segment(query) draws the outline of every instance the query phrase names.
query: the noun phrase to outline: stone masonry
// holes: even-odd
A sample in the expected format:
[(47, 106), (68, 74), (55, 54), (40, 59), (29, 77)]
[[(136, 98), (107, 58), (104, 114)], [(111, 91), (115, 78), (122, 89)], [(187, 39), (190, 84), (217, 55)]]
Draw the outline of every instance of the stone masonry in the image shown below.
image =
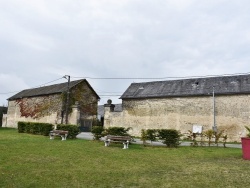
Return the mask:
[[(111, 103), (105, 105), (104, 126), (107, 127), (113, 126), (132, 127), (131, 134), (135, 136), (140, 136), (142, 129), (168, 129), (172, 128), (181, 131), (181, 133), (186, 133), (190, 130), (192, 130), (193, 125), (202, 125), (204, 130), (212, 129), (214, 120), (213, 107), (213, 96), (196, 96), (192, 97), (177, 97), (146, 99), (123, 99), (123, 112), (114, 112), (112, 109), (114, 108)], [(222, 130), (228, 135), (228, 141), (240, 141), (240, 138), (246, 134), (246, 131), (244, 126), (249, 125), (250, 115), (250, 95), (246, 94), (240, 95), (227, 95), (215, 96), (215, 114), (216, 124), (219, 131)]]

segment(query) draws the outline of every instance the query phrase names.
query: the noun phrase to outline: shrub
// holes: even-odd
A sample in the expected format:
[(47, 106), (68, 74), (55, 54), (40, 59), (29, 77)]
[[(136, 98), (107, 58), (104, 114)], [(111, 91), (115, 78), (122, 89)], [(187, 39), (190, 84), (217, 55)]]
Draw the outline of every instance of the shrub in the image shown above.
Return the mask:
[(93, 119), (92, 124), (92, 126), (103, 126), (101, 121), (98, 119)]
[(150, 129), (146, 130), (146, 138), (151, 141), (152, 144), (152, 141), (155, 141), (157, 136), (157, 132), (159, 132), (155, 129)]
[(102, 137), (102, 133), (104, 130), (105, 129), (101, 126), (93, 126), (91, 132), (94, 136), (94, 140), (98, 140)]
[(18, 122), (18, 133), (24, 133), (25, 131), (26, 122)]
[(177, 130), (173, 129), (160, 129), (158, 132), (159, 138), (162, 139), (164, 144), (166, 144), (167, 147), (177, 147), (179, 144), (180, 137), (180, 133)]
[(30, 133), (30, 122), (26, 122), (25, 129), (25, 133)]
[(18, 122), (18, 132), (21, 133), (25, 133), (40, 134), (46, 136), (48, 136), (50, 131), (53, 129), (53, 125), (48, 123), (44, 123), (30, 122)]
[(208, 129), (210, 130), (205, 131), (205, 134), (208, 139), (208, 144), (210, 147), (211, 143), (211, 142), (214, 132), (212, 129)]
[(225, 133), (222, 137), (223, 139), (223, 146), (225, 149), (226, 145), (226, 142), (228, 137)]
[(247, 129), (248, 133), (247, 132), (247, 137), (250, 137), (250, 128), (247, 126), (244, 127)]
[(144, 145), (146, 145), (146, 140), (150, 140), (152, 144), (152, 141), (156, 141), (157, 133), (158, 133), (158, 129), (146, 129), (148, 130), (142, 129), (141, 132), (141, 140), (142, 140)]
[(189, 133), (188, 138), (188, 139), (192, 141), (191, 146), (195, 146), (193, 147), (198, 146), (198, 143), (196, 139), (197, 135), (197, 133), (194, 133), (190, 130), (188, 130), (188, 135)]
[(143, 145), (146, 146), (146, 142), (147, 138), (146, 130), (144, 129), (142, 129), (141, 132), (141, 140), (143, 141)]
[(58, 124), (57, 126), (57, 130), (60, 130), (69, 131), (68, 136), (68, 138), (75, 139), (76, 137), (80, 132), (79, 126), (75, 125), (67, 124)]
[(110, 127), (106, 129), (105, 129), (103, 133), (104, 136), (109, 135), (124, 136), (129, 136), (129, 134), (127, 132), (132, 128), (128, 127), (130, 128), (118, 127)]
[[(188, 133), (187, 139), (192, 141), (190, 144), (190, 145), (195, 147), (199, 145), (197, 144), (200, 143), (200, 146), (203, 146), (204, 144), (204, 134), (202, 133), (195, 133), (190, 130), (188, 130), (188, 131), (187, 135)], [(200, 141), (199, 142), (197, 141), (197, 137), (200, 137)]]
[(29, 123), (30, 129), (30, 133), (35, 134), (41, 134), (41, 130), (42, 124), (40, 123)]
[(213, 134), (214, 134), (215, 139), (215, 143), (218, 147), (218, 142), (220, 138), (221, 138), (224, 131), (223, 130), (221, 131), (215, 132), (215, 130)]
[(41, 128), (40, 129), (40, 134), (46, 136), (48, 136), (51, 130), (53, 130), (53, 124), (47, 123), (40, 123)]

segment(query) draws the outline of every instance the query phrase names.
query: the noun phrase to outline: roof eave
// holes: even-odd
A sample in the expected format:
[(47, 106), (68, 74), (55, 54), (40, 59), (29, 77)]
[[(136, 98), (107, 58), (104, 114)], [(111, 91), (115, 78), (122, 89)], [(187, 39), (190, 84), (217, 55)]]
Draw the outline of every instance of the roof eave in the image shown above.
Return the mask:
[[(156, 96), (142, 96), (138, 97), (134, 96), (122, 96), (118, 99), (145, 99), (152, 98), (150, 99), (155, 98), (165, 98), (182, 97), (192, 97), (207, 96), (211, 96), (214, 94), (210, 93), (206, 93), (208, 94), (195, 94), (189, 95), (191, 94), (187, 95), (172, 95)], [(229, 93), (215, 93), (215, 96), (230, 95), (245, 95), (250, 94), (250, 92), (233, 92), (235, 93), (229, 92), (231, 93), (227, 92)]]

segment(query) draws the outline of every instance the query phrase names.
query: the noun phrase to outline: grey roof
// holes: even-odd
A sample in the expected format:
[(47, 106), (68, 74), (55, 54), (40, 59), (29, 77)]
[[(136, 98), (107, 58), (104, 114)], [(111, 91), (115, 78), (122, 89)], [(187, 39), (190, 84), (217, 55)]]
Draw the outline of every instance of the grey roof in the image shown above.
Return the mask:
[[(22, 98), (27, 97), (43, 96), (46, 95), (56, 94), (64, 92), (68, 91), (67, 90), (68, 82), (65, 82), (65, 83), (50, 85), (51, 86), (46, 86), (37, 88), (29, 89), (24, 90), (9, 98), (6, 100), (13, 100)], [(86, 82), (87, 84), (96, 95), (99, 100), (100, 98), (87, 81), (86, 79), (80, 79), (82, 80), (71, 81), (69, 85), (70, 89), (78, 84), (82, 82)]]
[[(98, 111), (97, 115), (104, 116), (104, 105), (98, 105)], [(114, 104), (115, 106), (114, 111), (117, 112), (121, 112), (122, 110), (122, 104)]]
[(151, 98), (168, 97), (196, 96), (201, 96), (212, 95), (213, 87), (216, 95), (224, 95), (229, 94), (227, 95), (238, 94), (250, 94), (250, 75), (238, 75), (236, 76), (229, 76), (213, 77), (199, 78), (176, 80), (161, 81), (138, 83), (132, 83), (120, 98), (123, 99)]

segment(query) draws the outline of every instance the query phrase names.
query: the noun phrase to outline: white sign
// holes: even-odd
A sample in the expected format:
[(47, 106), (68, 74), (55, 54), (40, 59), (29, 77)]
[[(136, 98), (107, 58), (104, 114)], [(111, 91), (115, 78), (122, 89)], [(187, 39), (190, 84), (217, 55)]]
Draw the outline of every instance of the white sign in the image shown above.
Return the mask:
[(196, 133), (201, 134), (202, 132), (202, 125), (193, 125), (193, 133)]

